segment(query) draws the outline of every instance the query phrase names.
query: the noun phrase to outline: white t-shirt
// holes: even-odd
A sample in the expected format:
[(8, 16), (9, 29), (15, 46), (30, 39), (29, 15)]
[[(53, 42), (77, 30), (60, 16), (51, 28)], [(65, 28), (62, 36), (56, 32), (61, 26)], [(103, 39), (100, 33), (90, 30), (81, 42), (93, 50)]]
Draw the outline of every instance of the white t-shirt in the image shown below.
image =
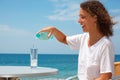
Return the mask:
[(83, 33), (85, 34), (81, 34), (72, 36), (68, 36), (67, 38), (67, 42), (71, 49), (79, 50), (78, 66), (78, 76), (79, 80), (94, 80), (94, 79), (99, 77), (101, 73), (105, 73), (109, 72), (114, 73), (113, 70), (114, 72), (113, 68), (114, 70), (114, 49), (111, 41), (106, 37), (105, 36), (100, 39), (100, 40), (90, 47), (88, 47), (88, 42), (89, 34), (87, 33)]

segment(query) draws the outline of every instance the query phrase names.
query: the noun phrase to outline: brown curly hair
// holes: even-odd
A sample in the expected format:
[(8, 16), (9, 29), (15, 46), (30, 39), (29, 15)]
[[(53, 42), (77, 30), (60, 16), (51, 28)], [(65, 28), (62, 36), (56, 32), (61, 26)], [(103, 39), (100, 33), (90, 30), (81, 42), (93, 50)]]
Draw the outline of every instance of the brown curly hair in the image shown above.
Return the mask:
[(98, 28), (98, 30), (104, 35), (108, 37), (113, 35), (113, 31), (112, 26), (115, 24), (112, 20), (109, 14), (105, 8), (102, 3), (96, 0), (88, 0), (90, 1), (86, 1), (80, 4), (80, 7), (86, 11), (92, 16), (97, 16), (97, 23), (96, 21)]

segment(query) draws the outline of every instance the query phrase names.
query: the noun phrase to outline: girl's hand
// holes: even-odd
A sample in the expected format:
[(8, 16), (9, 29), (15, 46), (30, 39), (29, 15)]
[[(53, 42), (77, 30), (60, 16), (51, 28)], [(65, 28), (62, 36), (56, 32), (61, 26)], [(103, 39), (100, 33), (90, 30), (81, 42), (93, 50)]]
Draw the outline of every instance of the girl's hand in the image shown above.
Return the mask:
[(51, 26), (44, 28), (37, 32), (37, 33), (44, 32), (48, 32), (48, 38), (52, 35), (55, 29), (55, 27)]

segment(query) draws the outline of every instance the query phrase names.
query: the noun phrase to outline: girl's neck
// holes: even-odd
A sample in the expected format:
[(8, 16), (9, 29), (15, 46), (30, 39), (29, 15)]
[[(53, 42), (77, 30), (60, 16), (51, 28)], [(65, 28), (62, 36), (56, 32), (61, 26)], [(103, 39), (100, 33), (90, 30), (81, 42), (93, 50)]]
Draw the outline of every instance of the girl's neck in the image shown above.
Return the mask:
[(89, 47), (90, 47), (99, 41), (104, 35), (103, 35), (100, 33), (89, 33), (88, 46)]

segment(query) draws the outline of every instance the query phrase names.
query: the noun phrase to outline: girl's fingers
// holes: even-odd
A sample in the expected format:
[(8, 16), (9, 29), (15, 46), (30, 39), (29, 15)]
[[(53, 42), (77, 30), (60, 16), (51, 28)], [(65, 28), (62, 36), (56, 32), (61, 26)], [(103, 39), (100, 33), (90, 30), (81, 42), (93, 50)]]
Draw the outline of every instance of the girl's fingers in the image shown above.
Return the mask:
[(44, 32), (48, 32), (48, 30), (44, 29), (41, 30), (36, 33)]
[(52, 34), (52, 31), (50, 31), (48, 35), (48, 37), (49, 39)]

